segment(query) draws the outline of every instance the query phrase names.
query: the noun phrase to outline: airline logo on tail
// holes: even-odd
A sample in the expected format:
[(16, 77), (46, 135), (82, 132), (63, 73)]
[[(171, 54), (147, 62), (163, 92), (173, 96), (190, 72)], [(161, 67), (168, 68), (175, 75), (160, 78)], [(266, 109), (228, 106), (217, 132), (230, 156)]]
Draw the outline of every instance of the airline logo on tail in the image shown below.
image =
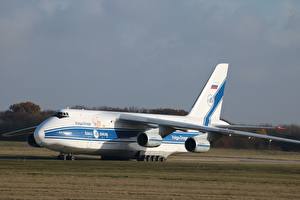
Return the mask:
[[(203, 125), (208, 126), (210, 124), (211, 118), (215, 111), (222, 99), (224, 94), (225, 86), (226, 82), (225, 80), (219, 89), (215, 94), (214, 96), (210, 95), (208, 96), (210, 105), (211, 107), (209, 111), (204, 118)], [(216, 85), (212, 85), (215, 86), (218, 88), (218, 86)]]

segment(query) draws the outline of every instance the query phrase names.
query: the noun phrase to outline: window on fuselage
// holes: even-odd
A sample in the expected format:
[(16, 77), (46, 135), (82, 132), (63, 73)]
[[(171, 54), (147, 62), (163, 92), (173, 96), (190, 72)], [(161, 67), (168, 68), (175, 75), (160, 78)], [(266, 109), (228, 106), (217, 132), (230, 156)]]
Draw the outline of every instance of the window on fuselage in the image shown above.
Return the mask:
[(69, 117), (69, 114), (66, 112), (58, 112), (53, 116), (60, 118), (58, 119)]

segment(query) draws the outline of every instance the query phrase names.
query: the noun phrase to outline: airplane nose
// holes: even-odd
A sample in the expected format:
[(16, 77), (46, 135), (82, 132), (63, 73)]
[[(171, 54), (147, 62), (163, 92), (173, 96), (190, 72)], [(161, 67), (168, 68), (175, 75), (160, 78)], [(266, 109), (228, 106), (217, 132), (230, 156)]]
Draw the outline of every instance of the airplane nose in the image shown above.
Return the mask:
[(42, 144), (44, 140), (45, 135), (44, 130), (41, 125), (37, 127), (34, 132), (34, 138), (37, 144), (41, 146), (42, 146)]
[(47, 142), (45, 138), (45, 130), (49, 129), (49, 127), (52, 127), (56, 122), (57, 118), (55, 117), (50, 117), (41, 123), (35, 130), (33, 134), (35, 142), (40, 146), (47, 146)]

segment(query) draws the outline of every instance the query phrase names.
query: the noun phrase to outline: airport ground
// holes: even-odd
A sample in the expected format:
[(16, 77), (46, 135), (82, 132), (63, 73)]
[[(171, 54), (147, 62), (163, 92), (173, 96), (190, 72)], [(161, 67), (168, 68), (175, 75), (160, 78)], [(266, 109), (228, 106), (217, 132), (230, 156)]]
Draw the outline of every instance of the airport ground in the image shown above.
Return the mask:
[(65, 161), (55, 160), (57, 153), (42, 149), (32, 148), (21, 142), (0, 142), (0, 199), (6, 200), (13, 199), (139, 199), (225, 199), (300, 199), (300, 153), (293, 152), (215, 149), (203, 154), (184, 154), (172, 156), (164, 163), (151, 163), (131, 161), (102, 161), (94, 157), (79, 156), (76, 161)]

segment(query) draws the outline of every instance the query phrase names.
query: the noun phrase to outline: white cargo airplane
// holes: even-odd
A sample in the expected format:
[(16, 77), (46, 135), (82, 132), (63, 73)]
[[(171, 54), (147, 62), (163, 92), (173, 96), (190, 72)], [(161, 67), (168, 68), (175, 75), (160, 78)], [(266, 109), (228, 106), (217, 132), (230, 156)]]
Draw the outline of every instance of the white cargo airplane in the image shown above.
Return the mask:
[[(151, 114), (131, 113), (100, 111), (65, 109), (60, 110), (56, 115), (51, 117), (36, 127), (34, 133), (29, 136), (29, 144), (35, 146), (44, 147), (61, 153), (57, 156), (61, 159), (73, 160), (75, 154), (83, 154), (100, 155), (102, 159), (136, 159), (139, 161), (163, 161), (172, 154), (180, 152), (207, 152), (210, 148), (210, 144), (213, 139), (221, 135), (231, 136), (232, 135), (261, 138), (269, 140), (288, 142), (300, 144), (300, 141), (249, 132), (240, 131), (248, 127), (237, 127), (226, 122), (220, 119), (223, 98), (228, 68), (228, 64), (219, 64), (216, 68), (187, 116), (178, 116)], [(17, 131), (4, 134), (6, 136), (14, 135)], [(256, 127), (250, 126), (249, 129), (256, 129)]]

